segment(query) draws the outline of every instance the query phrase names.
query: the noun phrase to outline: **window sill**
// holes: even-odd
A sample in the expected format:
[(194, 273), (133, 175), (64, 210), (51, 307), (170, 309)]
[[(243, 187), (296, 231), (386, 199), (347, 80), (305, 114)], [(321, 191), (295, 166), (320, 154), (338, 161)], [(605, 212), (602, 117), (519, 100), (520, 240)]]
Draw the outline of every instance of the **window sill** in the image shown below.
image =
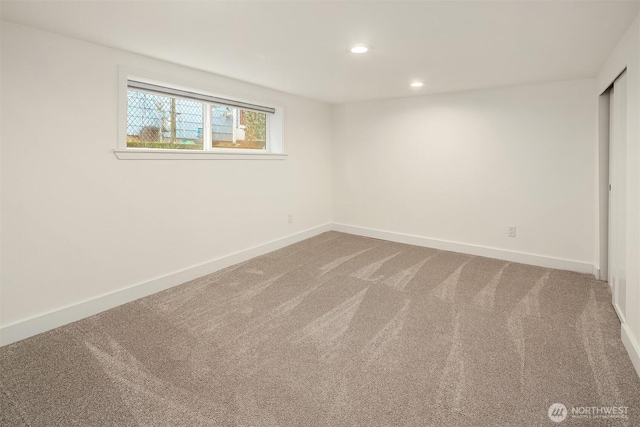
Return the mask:
[(286, 158), (287, 154), (277, 153), (255, 152), (242, 151), (242, 152), (216, 151), (175, 150), (134, 149), (115, 149), (114, 152), (117, 158), (123, 160), (282, 160)]

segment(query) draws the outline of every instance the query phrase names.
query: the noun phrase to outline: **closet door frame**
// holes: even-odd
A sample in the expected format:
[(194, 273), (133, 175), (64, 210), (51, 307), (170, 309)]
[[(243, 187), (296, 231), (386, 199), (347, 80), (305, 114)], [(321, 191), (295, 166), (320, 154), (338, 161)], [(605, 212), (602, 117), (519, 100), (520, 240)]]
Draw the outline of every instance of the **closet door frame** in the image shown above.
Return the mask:
[(625, 323), (626, 309), (626, 213), (626, 186), (627, 173), (626, 168), (627, 120), (627, 77), (625, 69), (615, 80), (610, 90), (610, 119), (608, 167), (608, 247), (607, 262), (608, 268), (607, 277), (612, 290), (612, 303), (621, 322)]

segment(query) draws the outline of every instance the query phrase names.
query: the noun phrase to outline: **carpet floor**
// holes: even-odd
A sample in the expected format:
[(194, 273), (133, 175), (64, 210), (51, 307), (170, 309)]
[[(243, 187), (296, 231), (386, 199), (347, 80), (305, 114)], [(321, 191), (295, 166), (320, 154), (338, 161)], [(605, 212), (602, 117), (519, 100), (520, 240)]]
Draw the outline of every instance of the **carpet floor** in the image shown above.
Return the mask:
[[(561, 403), (569, 410), (565, 425), (640, 425), (640, 382), (620, 341), (620, 324), (612, 308), (609, 287), (587, 275), (329, 232), (193, 281), (8, 346), (0, 348), (0, 424), (4, 426), (528, 426), (553, 425), (547, 413), (553, 403)], [(572, 407), (628, 407), (626, 418), (573, 418)]]

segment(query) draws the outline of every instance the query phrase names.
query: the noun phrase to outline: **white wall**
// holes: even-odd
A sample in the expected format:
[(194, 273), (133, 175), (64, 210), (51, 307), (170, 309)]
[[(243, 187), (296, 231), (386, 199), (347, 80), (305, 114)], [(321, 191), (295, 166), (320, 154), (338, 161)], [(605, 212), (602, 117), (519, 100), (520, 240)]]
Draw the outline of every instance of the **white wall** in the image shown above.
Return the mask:
[[(342, 105), (334, 107), (333, 194), (333, 220), (337, 223), (497, 249), (503, 251), (475, 251), (493, 256), (509, 256), (508, 251), (539, 255), (546, 258), (577, 261), (576, 268), (591, 271), (594, 257), (594, 217), (597, 101), (595, 79), (580, 80)], [(517, 238), (507, 238), (507, 225), (517, 225)]]
[[(331, 193), (331, 110), (327, 105), (215, 75), (5, 22), (2, 23), (2, 136), (2, 275), (0, 324), (4, 326), (174, 272), (330, 222)], [(118, 137), (118, 66), (175, 76), (203, 90), (269, 103), (284, 107), (286, 160), (193, 161), (177, 160), (155, 161), (118, 160), (113, 153)], [(294, 213), (294, 224), (287, 224), (287, 213)]]
[(623, 70), (627, 69), (627, 177), (627, 196), (626, 223), (627, 227), (626, 296), (626, 306), (623, 310), (626, 314), (625, 322), (622, 326), (622, 338), (637, 371), (640, 376), (640, 166), (640, 15), (629, 28), (601, 69), (597, 77), (598, 94), (604, 92)]

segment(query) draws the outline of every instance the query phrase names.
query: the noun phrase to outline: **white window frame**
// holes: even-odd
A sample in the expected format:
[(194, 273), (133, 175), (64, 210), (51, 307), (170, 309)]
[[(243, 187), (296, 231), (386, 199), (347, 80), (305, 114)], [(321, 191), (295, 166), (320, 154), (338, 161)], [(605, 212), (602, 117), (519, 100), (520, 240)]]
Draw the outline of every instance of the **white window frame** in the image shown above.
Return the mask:
[[(283, 131), (283, 108), (260, 101), (255, 101), (232, 96), (215, 93), (181, 84), (177, 79), (171, 79), (149, 72), (138, 72), (122, 67), (119, 71), (119, 125), (118, 146), (114, 151), (117, 158), (123, 160), (267, 160), (281, 160), (287, 157), (284, 150)], [(267, 115), (267, 135), (266, 146), (264, 150), (236, 148), (220, 148), (212, 146), (212, 134), (206, 130), (211, 128), (211, 103), (203, 102), (203, 150), (127, 148), (127, 124), (128, 104), (127, 93), (129, 80), (157, 85), (168, 88), (192, 92), (204, 95), (257, 105), (274, 108), (276, 112)]]

